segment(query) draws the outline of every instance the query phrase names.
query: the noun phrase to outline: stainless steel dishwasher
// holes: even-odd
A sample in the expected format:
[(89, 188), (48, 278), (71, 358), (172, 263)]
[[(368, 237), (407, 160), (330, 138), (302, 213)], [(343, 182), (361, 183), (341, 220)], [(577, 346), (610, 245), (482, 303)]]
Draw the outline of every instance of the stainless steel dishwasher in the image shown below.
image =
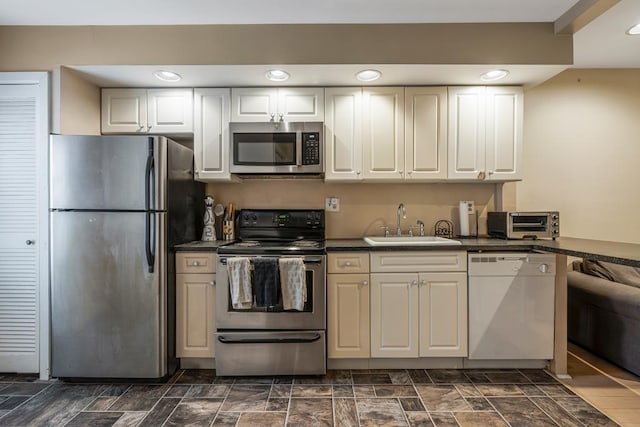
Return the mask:
[(553, 359), (554, 331), (555, 255), (549, 254), (512, 252), (490, 253), (468, 253), (469, 331), (469, 359)]

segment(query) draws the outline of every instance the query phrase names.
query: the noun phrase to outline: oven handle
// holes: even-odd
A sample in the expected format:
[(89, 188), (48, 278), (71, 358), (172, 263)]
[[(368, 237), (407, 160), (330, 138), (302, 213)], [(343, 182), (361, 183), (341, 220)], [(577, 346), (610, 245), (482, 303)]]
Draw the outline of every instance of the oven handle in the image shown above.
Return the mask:
[[(304, 257), (303, 260), (304, 264), (321, 264), (323, 260), (322, 261), (322, 257), (313, 258), (311, 257)], [(218, 261), (223, 265), (227, 265), (227, 257), (218, 257)], [(286, 257), (272, 257), (275, 258), (288, 258)], [(250, 257), (253, 258), (258, 258), (256, 257)]]
[(235, 339), (226, 337), (221, 335), (217, 338), (219, 342), (226, 344), (244, 344), (267, 343), (307, 343), (314, 342), (320, 339), (322, 335), (316, 333), (307, 338), (241, 338)]

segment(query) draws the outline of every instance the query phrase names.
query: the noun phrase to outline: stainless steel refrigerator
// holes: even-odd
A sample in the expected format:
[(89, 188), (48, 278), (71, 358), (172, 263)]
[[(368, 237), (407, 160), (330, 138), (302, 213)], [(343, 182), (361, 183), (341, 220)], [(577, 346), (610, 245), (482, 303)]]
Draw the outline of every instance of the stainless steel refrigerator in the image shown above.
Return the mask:
[(172, 247), (176, 244), (198, 239), (202, 220), (203, 185), (193, 181), (193, 151), (188, 148), (164, 137), (126, 136), (74, 136), (52, 135), (50, 140), (51, 326), (51, 376), (57, 377), (140, 378), (161, 378), (175, 372), (175, 288)]

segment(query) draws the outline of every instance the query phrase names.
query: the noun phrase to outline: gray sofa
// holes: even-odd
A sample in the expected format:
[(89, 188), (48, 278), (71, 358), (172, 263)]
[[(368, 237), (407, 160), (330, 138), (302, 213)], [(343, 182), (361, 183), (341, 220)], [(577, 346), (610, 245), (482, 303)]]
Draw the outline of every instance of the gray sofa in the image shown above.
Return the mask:
[[(596, 263), (585, 260), (585, 262), (574, 262), (572, 271), (567, 273), (568, 287), (568, 336), (569, 340), (597, 355), (635, 374), (640, 376), (640, 288), (636, 282), (640, 276), (640, 270), (630, 267), (626, 270), (622, 266), (603, 263)], [(624, 280), (632, 284), (625, 284), (610, 279)], [(615, 274), (610, 274), (612, 269)]]

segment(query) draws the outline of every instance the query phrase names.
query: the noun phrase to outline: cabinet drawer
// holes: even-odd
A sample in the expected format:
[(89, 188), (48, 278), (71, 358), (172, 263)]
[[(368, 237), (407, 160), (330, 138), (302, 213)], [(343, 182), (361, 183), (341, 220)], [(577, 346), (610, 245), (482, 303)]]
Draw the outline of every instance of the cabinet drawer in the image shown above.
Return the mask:
[(176, 273), (215, 273), (216, 253), (200, 252), (178, 252), (176, 255)]
[(377, 252), (371, 253), (371, 272), (402, 272), (463, 271), (467, 271), (467, 259), (465, 251), (432, 251), (427, 252)]
[(369, 273), (369, 252), (358, 252), (356, 253), (331, 253), (327, 255), (328, 262), (327, 273)]

